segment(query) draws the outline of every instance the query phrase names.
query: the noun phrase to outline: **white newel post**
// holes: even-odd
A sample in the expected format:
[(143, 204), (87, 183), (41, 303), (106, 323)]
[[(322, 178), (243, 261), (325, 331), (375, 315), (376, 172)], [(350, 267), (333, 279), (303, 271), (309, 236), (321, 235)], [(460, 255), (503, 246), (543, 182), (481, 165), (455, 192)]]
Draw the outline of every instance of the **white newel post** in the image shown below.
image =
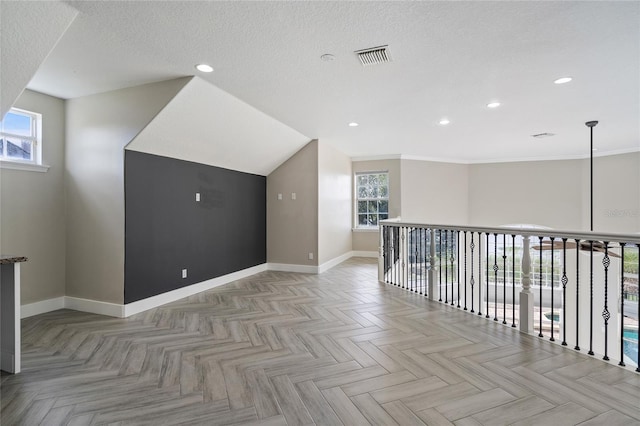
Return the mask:
[(523, 244), (522, 267), (522, 289), (519, 296), (519, 321), (520, 331), (529, 333), (533, 333), (534, 319), (533, 321), (534, 296), (531, 290), (531, 282), (530, 273), (531, 269), (530, 246), (530, 236), (524, 236)]
[(430, 300), (437, 300), (436, 293), (436, 287), (437, 273), (435, 259), (436, 255), (435, 240), (436, 233), (435, 229), (429, 229), (430, 235), (429, 260), (429, 281), (428, 286), (427, 295)]

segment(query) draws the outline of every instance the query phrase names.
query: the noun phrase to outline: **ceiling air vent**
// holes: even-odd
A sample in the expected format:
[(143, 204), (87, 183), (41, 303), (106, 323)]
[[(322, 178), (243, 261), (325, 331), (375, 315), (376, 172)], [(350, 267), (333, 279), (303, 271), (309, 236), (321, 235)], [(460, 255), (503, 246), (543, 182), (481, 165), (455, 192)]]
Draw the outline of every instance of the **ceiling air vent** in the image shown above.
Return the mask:
[(385, 45), (356, 51), (354, 52), (358, 57), (360, 61), (363, 66), (368, 66), (390, 62), (391, 58), (389, 54), (388, 47), (389, 46)]
[(546, 133), (542, 133), (531, 135), (534, 138), (545, 138), (555, 136), (555, 134), (553, 133), (544, 132)]

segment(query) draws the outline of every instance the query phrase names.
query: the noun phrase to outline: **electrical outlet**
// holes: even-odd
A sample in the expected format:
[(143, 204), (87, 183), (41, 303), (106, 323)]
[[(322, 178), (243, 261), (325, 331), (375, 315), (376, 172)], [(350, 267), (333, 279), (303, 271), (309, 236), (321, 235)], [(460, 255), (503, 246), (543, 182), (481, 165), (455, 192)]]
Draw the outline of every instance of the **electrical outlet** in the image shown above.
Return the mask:
[(314, 256), (314, 253), (313, 252), (309, 252), (308, 256), (309, 260), (313, 260)]
[(291, 193), (291, 198), (292, 200), (296, 200), (297, 198), (297, 196), (295, 192), (293, 193)]
[(185, 268), (186, 269), (182, 269), (182, 276), (183, 280), (185, 278), (187, 278), (187, 269)]
[(282, 193), (278, 193), (277, 198), (278, 200), (282, 200), (283, 198), (283, 197)]
[(198, 193), (195, 193), (195, 200), (196, 202), (200, 202), (201, 196), (200, 198), (200, 193), (196, 192)]

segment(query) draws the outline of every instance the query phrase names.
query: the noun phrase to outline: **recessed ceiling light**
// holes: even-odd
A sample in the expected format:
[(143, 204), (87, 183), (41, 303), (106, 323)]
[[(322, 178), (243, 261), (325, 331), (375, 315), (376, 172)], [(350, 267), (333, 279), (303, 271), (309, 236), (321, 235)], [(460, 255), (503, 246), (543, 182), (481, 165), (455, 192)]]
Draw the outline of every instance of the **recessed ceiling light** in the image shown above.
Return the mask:
[(355, 122), (350, 122), (348, 125), (348, 126), (353, 127), (357, 127), (359, 124)]
[(450, 122), (451, 121), (445, 118), (444, 118), (439, 121), (439, 124), (445, 126), (443, 125), (448, 125)]
[(331, 54), (324, 54), (320, 57), (322, 61), (331, 61), (335, 60), (335, 56)]
[(209, 65), (205, 64), (199, 64), (195, 66), (198, 71), (206, 73), (209, 73), (214, 71), (214, 68)]
[(496, 108), (500, 106), (502, 104), (499, 102), (490, 102), (492, 103), (488, 103), (487, 106), (489, 108)]
[(572, 79), (571, 77), (561, 77), (563, 78), (559, 78), (554, 81), (555, 84), (564, 84), (569, 82), (573, 80)]

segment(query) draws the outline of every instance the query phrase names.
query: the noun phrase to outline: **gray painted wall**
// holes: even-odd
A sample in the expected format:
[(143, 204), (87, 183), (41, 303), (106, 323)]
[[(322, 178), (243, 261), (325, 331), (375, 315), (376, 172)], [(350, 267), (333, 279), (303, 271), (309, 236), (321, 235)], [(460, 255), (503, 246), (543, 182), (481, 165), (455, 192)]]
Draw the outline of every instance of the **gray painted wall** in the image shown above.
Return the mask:
[(413, 222), (447, 224), (465, 224), (469, 221), (468, 210), (469, 179), (467, 165), (437, 162), (409, 160), (401, 160), (401, 167), (401, 200), (402, 220)]
[(352, 241), (351, 234), (353, 201), (352, 200), (352, 166), (351, 159), (343, 153), (332, 146), (321, 141), (318, 145), (318, 241), (319, 265), (352, 251)]
[(74, 99), (67, 101), (66, 119), (67, 137), (66, 144), (66, 221), (67, 227), (66, 264), (67, 278), (66, 295), (76, 297), (121, 304), (124, 300), (124, 148), (178, 92), (189, 79), (183, 78)]
[[(267, 176), (267, 261), (273, 263), (304, 265), (318, 265), (318, 140), (313, 140)], [(313, 253), (313, 260), (308, 259), (308, 253)], [(292, 193), (296, 193), (296, 199), (292, 200)], [(282, 200), (278, 200), (278, 194), (282, 194)]]
[(21, 300), (23, 304), (64, 296), (65, 292), (65, 218), (64, 175), (65, 101), (60, 99), (35, 92), (25, 90), (13, 106), (42, 114), (42, 155), (43, 163), (51, 166), (46, 173), (18, 170), (0, 169), (0, 245), (2, 253), (28, 256), (29, 260), (21, 266)]

